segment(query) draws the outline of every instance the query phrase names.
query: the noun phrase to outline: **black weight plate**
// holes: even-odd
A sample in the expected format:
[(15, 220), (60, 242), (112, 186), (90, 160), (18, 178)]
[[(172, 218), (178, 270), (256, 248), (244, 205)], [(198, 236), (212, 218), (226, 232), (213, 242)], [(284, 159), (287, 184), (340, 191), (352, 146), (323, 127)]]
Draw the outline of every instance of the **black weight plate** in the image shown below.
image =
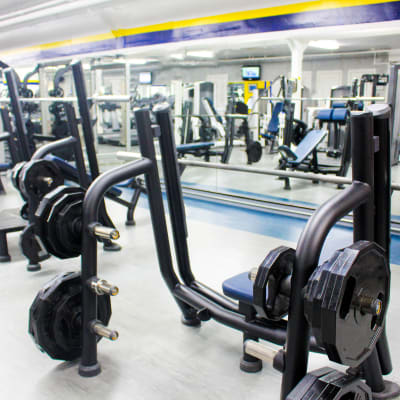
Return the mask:
[(57, 165), (49, 160), (40, 159), (30, 161), (23, 167), (19, 175), (19, 186), (22, 194), (27, 197), (31, 196), (38, 200), (51, 191), (64, 183), (64, 178), (62, 173)]
[(295, 257), (295, 250), (284, 246), (280, 246), (270, 251), (259, 267), (257, 273), (253, 286), (253, 304), (259, 316), (272, 320), (280, 320), (288, 313), (289, 305), (289, 294), (281, 292), (281, 285), (284, 280), (292, 274)]
[(52, 191), (45, 195), (40, 202), (35, 213), (35, 223), (37, 227), (37, 231), (42, 240), (49, 252), (53, 254), (54, 251), (51, 245), (47, 239), (46, 226), (47, 220), (54, 204), (61, 197), (67, 194), (80, 192), (79, 188), (72, 186), (63, 186), (63, 185), (56, 188)]
[(356, 377), (348, 375), (327, 367), (314, 371), (313, 371), (306, 375), (290, 393), (286, 398), (286, 400), (372, 400), (371, 388), (362, 381)]
[(16, 189), (20, 191), (19, 184), (19, 178), (21, 170), (22, 170), (26, 163), (25, 161), (21, 162), (20, 162), (15, 165), (12, 170), (11, 179), (13, 185)]
[(77, 256), (81, 254), (82, 244), (81, 246), (82, 240), (81, 226), (82, 220), (82, 212), (84, 193), (82, 193), (81, 196), (73, 201), (72, 200), (62, 208), (62, 210), (58, 213), (56, 223), (56, 230), (59, 240), (71, 255), (74, 254)]
[[(41, 351), (46, 352), (51, 358), (56, 359), (70, 361), (76, 359), (81, 355), (82, 347), (82, 327), (81, 323), (82, 301), (82, 293), (81, 277), (79, 272), (69, 272), (57, 276), (45, 285), (39, 292), (32, 303), (29, 314), (29, 332)], [(98, 312), (97, 319), (107, 326), (111, 316), (111, 302), (109, 296), (104, 295), (98, 297)]]
[(38, 263), (45, 260), (49, 258), (49, 255), (43, 243), (38, 235), (36, 234), (34, 225), (29, 225), (25, 227), (20, 236), (19, 243), (21, 251), (30, 261), (32, 263)]
[(259, 161), (261, 159), (262, 155), (262, 147), (260, 143), (256, 141), (253, 141), (248, 147), (246, 151), (248, 156), (248, 161), (255, 163)]
[[(318, 293), (312, 291), (309, 282), (305, 290), (305, 312), (318, 344), (324, 347), (330, 360), (352, 367), (357, 367), (370, 355), (382, 331), (389, 297), (390, 274), (387, 260), (383, 249), (373, 242), (360, 241), (347, 248), (343, 249), (320, 267), (327, 276), (323, 290)], [(369, 299), (379, 300), (381, 304), (381, 312), (377, 315), (367, 311), (360, 304)], [(310, 309), (315, 310), (310, 314)]]
[[(63, 259), (76, 257), (80, 255), (80, 252), (74, 252), (72, 247), (69, 242), (63, 242), (65, 235), (61, 237), (58, 233), (62, 228), (68, 229), (68, 225), (60, 226), (58, 218), (60, 212), (69, 204), (73, 203), (77, 200), (83, 200), (84, 194), (85, 192), (80, 187), (75, 187), (75, 191), (71, 193), (67, 193), (58, 198), (53, 204), (47, 219), (44, 224), (44, 235), (46, 236), (46, 240), (49, 244), (49, 252), (55, 256)], [(81, 236), (80, 233), (78, 239), (76, 237), (69, 239), (74, 243), (81, 240)]]

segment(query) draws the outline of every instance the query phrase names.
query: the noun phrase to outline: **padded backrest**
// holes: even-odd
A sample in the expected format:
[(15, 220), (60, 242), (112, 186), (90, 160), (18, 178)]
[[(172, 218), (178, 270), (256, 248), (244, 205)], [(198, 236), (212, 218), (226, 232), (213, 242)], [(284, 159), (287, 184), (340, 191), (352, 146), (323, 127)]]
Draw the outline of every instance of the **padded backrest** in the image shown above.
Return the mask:
[(347, 101), (336, 101), (332, 102), (332, 108), (336, 109), (337, 108), (346, 108), (347, 106)]
[(308, 156), (314, 150), (327, 134), (327, 130), (322, 130), (314, 129), (308, 133), (300, 143), (297, 148), (295, 152), (297, 158), (295, 161), (296, 163), (300, 163), (305, 160)]
[(331, 121), (333, 110), (334, 109), (323, 109), (319, 111), (316, 118), (317, 119), (321, 121)]
[(203, 105), (209, 118), (212, 128), (216, 129), (217, 131), (221, 137), (225, 137), (226, 134), (225, 129), (222, 123), (222, 119), (216, 112), (210, 99), (206, 97), (205, 96), (202, 100)]
[(348, 114), (348, 110), (347, 109), (337, 108), (339, 109), (334, 109), (332, 115), (332, 121), (341, 122), (345, 122), (347, 118)]
[(279, 130), (279, 115), (283, 110), (284, 103), (282, 102), (277, 102), (274, 106), (272, 112), (271, 120), (269, 121), (268, 128), (268, 132), (270, 133), (277, 134)]

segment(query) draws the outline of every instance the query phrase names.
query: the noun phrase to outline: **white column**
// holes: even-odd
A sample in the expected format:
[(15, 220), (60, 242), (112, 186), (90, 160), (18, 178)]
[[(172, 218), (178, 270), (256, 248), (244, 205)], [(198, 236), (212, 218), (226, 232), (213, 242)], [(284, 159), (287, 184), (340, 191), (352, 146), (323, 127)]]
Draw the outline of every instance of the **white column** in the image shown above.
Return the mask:
[[(308, 42), (304, 42), (296, 39), (289, 39), (288, 44), (291, 51), (291, 68), (290, 79), (297, 80), (297, 90), (293, 94), (292, 99), (301, 99), (302, 76), (303, 70), (303, 58), (304, 52), (308, 45)], [(301, 101), (295, 101), (295, 112), (294, 117), (300, 120), (301, 112)]]

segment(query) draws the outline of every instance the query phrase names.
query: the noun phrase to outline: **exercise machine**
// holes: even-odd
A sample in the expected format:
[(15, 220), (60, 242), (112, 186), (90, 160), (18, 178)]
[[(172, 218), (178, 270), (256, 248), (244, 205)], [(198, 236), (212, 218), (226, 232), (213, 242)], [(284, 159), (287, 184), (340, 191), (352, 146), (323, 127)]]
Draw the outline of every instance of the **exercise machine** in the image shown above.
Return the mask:
[[(117, 286), (97, 277), (97, 237), (108, 232), (99, 222), (98, 208), (107, 189), (125, 179), (145, 173), (149, 204), (161, 275), (182, 313), (182, 322), (188, 326), (198, 326), (203, 322), (213, 319), (227, 326), (243, 332), (243, 355), (240, 367), (245, 371), (258, 371), (264, 361), (269, 361), (282, 375), (281, 399), (298, 400), (306, 398), (347, 399), (390, 399), (400, 394), (400, 386), (382, 378), (393, 370), (385, 329), (390, 290), (390, 147), (389, 125), (390, 111), (388, 107), (378, 107), (352, 115), (353, 184), (317, 209), (302, 232), (296, 250), (283, 246), (270, 251), (259, 267), (225, 281), (222, 287), (227, 298), (196, 280), (191, 270), (187, 239), (188, 235), (171, 120), (168, 107), (154, 110), (157, 124), (152, 123), (148, 109), (135, 111), (142, 159), (110, 170), (91, 184), (83, 202), (82, 225), (87, 234), (82, 238), (81, 275), (72, 273), (60, 275), (39, 292), (30, 310), (30, 332), (41, 349), (56, 359), (74, 359), (80, 356), (79, 373), (83, 376), (94, 376), (102, 372), (96, 356), (99, 337), (117, 340), (118, 332), (107, 327), (110, 319), (109, 297), (118, 293)], [(321, 250), (329, 232), (340, 219), (353, 210), (354, 244), (333, 253), (327, 260), (320, 260)], [(163, 204), (154, 145), (155, 137), (159, 140), (178, 269), (178, 275), (174, 269)], [(350, 367), (346, 373), (327, 368), (307, 373), (309, 350), (327, 355), (331, 361)], [(283, 347), (277, 349), (264, 345), (260, 339)], [(66, 329), (61, 330), (58, 315), (63, 315)], [(55, 293), (51, 302), (45, 300)], [(75, 308), (66, 307), (70, 301)], [(52, 336), (48, 332), (61, 333)]]

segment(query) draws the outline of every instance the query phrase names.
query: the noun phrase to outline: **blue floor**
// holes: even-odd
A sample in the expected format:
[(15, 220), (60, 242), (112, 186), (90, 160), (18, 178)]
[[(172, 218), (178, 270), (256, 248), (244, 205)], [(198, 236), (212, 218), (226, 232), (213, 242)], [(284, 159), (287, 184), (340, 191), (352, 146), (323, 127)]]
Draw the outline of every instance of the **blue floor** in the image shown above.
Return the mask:
[[(297, 217), (284, 215), (261, 210), (252, 209), (235, 205), (230, 205), (215, 201), (185, 197), (186, 212), (188, 218), (221, 226), (276, 238), (292, 242), (297, 242), (307, 222), (306, 218)], [(323, 248), (320, 261), (323, 261), (330, 257), (334, 251), (352, 244), (352, 228), (338, 224), (330, 232)], [(392, 234), (391, 257), (391, 264), (400, 264), (400, 235)], [(141, 196), (138, 205), (140, 207), (148, 207), (146, 196)], [(124, 192), (130, 190), (123, 188)], [(164, 206), (167, 208), (166, 201)]]

